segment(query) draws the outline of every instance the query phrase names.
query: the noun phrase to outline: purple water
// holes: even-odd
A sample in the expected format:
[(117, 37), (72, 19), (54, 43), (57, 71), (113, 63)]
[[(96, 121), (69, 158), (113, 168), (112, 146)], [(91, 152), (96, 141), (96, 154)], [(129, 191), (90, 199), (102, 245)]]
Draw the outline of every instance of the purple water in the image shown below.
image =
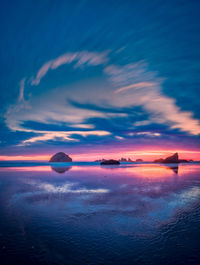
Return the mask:
[(150, 164), (134, 164), (105, 167), (94, 165), (64, 164), (60, 167), (53, 168), (49, 165), (28, 166), (0, 167), (0, 264), (4, 265), (15, 264), (79, 264), (121, 264), (125, 265), (134, 264), (200, 264), (200, 249), (199, 245), (200, 231), (200, 164), (194, 163), (176, 166), (172, 165), (166, 166)]

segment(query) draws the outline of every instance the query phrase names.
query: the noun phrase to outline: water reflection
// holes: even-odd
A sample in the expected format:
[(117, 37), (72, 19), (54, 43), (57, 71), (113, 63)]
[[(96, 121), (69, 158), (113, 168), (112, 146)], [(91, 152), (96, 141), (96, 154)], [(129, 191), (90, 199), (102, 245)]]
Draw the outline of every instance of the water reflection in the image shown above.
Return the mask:
[(55, 166), (51, 166), (51, 169), (56, 172), (60, 174), (65, 173), (65, 172), (70, 170), (72, 168), (70, 167), (65, 167)]
[[(76, 165), (69, 168), (58, 167), (54, 168), (47, 166), (21, 168), (0, 168), (0, 212), (1, 216), (0, 227), (0, 233), (6, 236), (3, 240), (23, 245), (25, 253), (27, 244), (39, 244), (37, 240), (42, 242), (40, 246), (44, 252), (51, 247), (58, 256), (62, 248), (61, 257), (66, 258), (66, 248), (71, 252), (71, 244), (76, 245), (76, 249), (81, 252), (89, 251), (93, 255), (88, 246), (93, 245), (95, 253), (99, 253), (105, 245), (110, 253), (123, 246), (127, 246), (120, 253), (133, 260), (133, 250), (141, 249), (143, 243), (143, 258), (148, 252), (154, 253), (157, 248), (157, 243), (160, 239), (160, 244), (169, 240), (162, 233), (168, 236), (172, 228), (177, 226), (173, 235), (178, 243), (180, 234), (199, 226), (192, 226), (193, 216), (188, 221), (188, 216), (192, 215), (196, 208), (200, 206), (200, 164), (195, 164), (174, 166), (147, 164), (133, 164), (110, 168), (97, 166), (82, 166)], [(72, 257), (69, 264), (77, 264)], [(192, 240), (188, 234), (186, 244)], [(50, 265), (50, 255), (47, 259)], [(84, 264), (91, 264), (89, 260)], [(13, 234), (13, 229), (18, 232)], [(26, 239), (23, 235), (29, 235)], [(61, 260), (59, 264), (65, 264)], [(123, 264), (116, 261), (115, 264)], [(67, 172), (67, 174), (56, 174)], [(134, 264), (128, 262), (124, 264)]]
[(167, 167), (170, 168), (174, 173), (178, 175), (178, 173), (179, 165), (177, 164), (173, 165)]

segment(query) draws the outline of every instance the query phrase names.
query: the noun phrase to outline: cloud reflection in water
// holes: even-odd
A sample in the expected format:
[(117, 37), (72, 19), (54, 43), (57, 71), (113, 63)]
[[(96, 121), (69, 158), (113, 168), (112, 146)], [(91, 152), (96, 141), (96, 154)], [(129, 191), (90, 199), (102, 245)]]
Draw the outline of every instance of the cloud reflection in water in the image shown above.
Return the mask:
[[(197, 173), (200, 169), (200, 166), (196, 164), (184, 165), (179, 165), (179, 174), (172, 168), (165, 165), (143, 164), (131, 164), (110, 168), (103, 168), (99, 166), (73, 166), (62, 174), (58, 174), (49, 167), (45, 166), (45, 170), (39, 171), (39, 168), (35, 167), (18, 170), (13, 169), (9, 169), (8, 179), (15, 176), (6, 188), (6, 192), (12, 195), (6, 199), (11, 200), (14, 208), (21, 204), (27, 212), (38, 214), (38, 209), (45, 209), (45, 214), (47, 219), (55, 218), (52, 214), (60, 215), (65, 214), (67, 218), (77, 218), (86, 225), (88, 216), (92, 219), (90, 221), (94, 226), (103, 218), (106, 227), (116, 230), (121, 234), (144, 235), (154, 234), (161, 228), (163, 224), (170, 223), (174, 218), (178, 218), (177, 213), (191, 210), (193, 206), (200, 198), (200, 184)], [(50, 211), (53, 206), (54, 213)], [(63, 213), (60, 213), (61, 208)]]

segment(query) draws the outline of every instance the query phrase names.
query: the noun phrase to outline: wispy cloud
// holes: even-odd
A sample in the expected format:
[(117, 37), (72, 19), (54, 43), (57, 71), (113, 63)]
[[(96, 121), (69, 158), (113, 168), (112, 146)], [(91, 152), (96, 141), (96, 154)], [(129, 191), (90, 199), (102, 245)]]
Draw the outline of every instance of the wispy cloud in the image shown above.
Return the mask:
[(33, 137), (32, 137), (27, 140), (24, 140), (21, 145), (24, 145), (34, 143), (40, 141), (45, 141), (59, 139), (65, 141), (78, 141), (78, 140), (71, 137), (73, 135), (79, 135), (85, 137), (92, 135), (97, 136), (105, 136), (111, 134), (107, 131), (100, 130), (84, 131), (69, 131), (65, 132), (61, 131), (44, 131), (32, 130), (28, 130), (28, 132), (33, 132), (41, 135)]
[(133, 84), (126, 86), (122, 87), (116, 90), (115, 93), (118, 93), (129, 90), (130, 89), (138, 89), (142, 88), (155, 87), (153, 86), (158, 85), (154, 82), (140, 82), (138, 83)]
[(58, 57), (43, 64), (43, 65), (39, 70), (37, 73), (35, 79), (33, 76), (32, 79), (31, 84), (34, 85), (38, 85), (43, 77), (46, 75), (49, 70), (54, 70), (61, 66), (61, 65), (68, 64), (73, 63), (71, 62), (76, 62), (75, 67), (79, 67), (85, 65), (90, 66), (94, 66), (99, 65), (104, 63), (108, 60), (107, 57), (107, 52), (99, 53), (98, 52), (94, 52), (82, 51), (83, 52), (67, 53), (62, 55)]
[[(91, 120), (97, 118), (107, 120), (112, 126), (112, 120), (118, 117), (124, 117), (124, 119), (129, 119), (129, 109), (137, 107), (141, 107), (144, 113), (148, 114), (148, 120), (131, 120), (131, 126), (125, 128), (125, 134), (116, 132), (115, 139), (121, 140), (126, 138), (127, 132), (135, 127), (156, 123), (168, 125), (172, 129), (176, 129), (194, 135), (200, 134), (200, 125), (199, 120), (193, 118), (193, 113), (188, 111), (182, 111), (176, 104), (175, 100), (163, 94), (162, 90), (163, 78), (158, 78), (158, 73), (149, 70), (147, 64), (143, 62), (134, 63), (121, 66), (110, 64), (107, 52), (95, 52), (82, 51), (73, 53), (67, 53), (60, 56), (43, 64), (34, 77), (32, 77), (32, 85), (39, 85), (40, 81), (50, 70), (54, 70), (62, 65), (73, 63), (74, 71), (81, 66), (92, 66), (101, 65), (102, 67), (105, 81), (103, 85), (96, 81), (95, 84), (88, 83), (84, 86), (82, 82), (78, 87), (71, 86), (56, 88), (31, 97), (25, 102), (24, 98), (25, 78), (21, 80), (19, 97), (17, 103), (9, 107), (5, 115), (6, 126), (13, 131), (29, 132), (37, 135), (25, 140), (21, 143), (22, 145), (31, 144), (40, 141), (45, 141), (61, 139), (63, 141), (77, 141), (77, 136), (81, 136), (86, 137), (91, 135), (100, 136), (107, 136), (111, 134), (112, 130), (106, 129), (101, 125), (97, 130)], [(27, 121), (31, 121), (46, 124), (60, 125), (64, 123), (67, 128), (72, 128), (71, 130), (63, 131), (39, 130), (27, 128), (24, 124)], [(132, 136), (138, 135), (155, 136), (160, 136), (159, 132), (133, 132)], [(91, 108), (91, 102), (96, 108)], [(119, 109), (124, 109), (121, 114)], [(78, 102), (76, 105), (71, 102)]]
[(26, 78), (23, 78), (20, 82), (20, 88), (19, 95), (19, 99), (17, 100), (21, 101), (24, 101), (24, 90), (25, 82)]
[(161, 134), (156, 132), (153, 132), (146, 131), (142, 132), (138, 132), (134, 133), (132, 132), (127, 134), (130, 136), (132, 136), (137, 135), (135, 136), (139, 135), (138, 136), (142, 135), (147, 136), (154, 136), (152, 137), (157, 136), (155, 137), (160, 136), (161, 136)]
[(119, 106), (142, 106), (144, 110), (150, 114), (150, 118), (152, 122), (163, 124), (167, 124), (173, 129), (178, 129), (184, 132), (187, 132), (193, 135), (197, 135), (200, 134), (200, 124), (199, 120), (193, 118), (193, 113), (188, 111), (183, 111), (176, 105), (175, 100), (169, 97), (165, 96), (162, 92), (162, 79), (158, 78), (155, 72), (149, 71), (147, 69), (147, 65), (142, 62), (135, 64), (131, 64), (120, 67), (112, 65), (105, 68), (105, 73), (108, 74), (110, 79), (113, 83), (117, 89), (113, 92), (117, 95), (114, 98), (114, 103)]

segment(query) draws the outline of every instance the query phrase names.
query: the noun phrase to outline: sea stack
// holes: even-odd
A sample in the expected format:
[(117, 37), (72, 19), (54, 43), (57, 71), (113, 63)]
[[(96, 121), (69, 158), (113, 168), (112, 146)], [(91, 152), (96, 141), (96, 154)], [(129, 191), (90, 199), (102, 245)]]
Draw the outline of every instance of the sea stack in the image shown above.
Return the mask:
[(72, 158), (71, 158), (63, 152), (59, 152), (57, 153), (50, 158), (49, 162), (72, 162)]
[(164, 159), (160, 158), (161, 159), (154, 160), (154, 163), (167, 163), (165, 164), (176, 163), (187, 162), (187, 160), (179, 160), (178, 155), (178, 153), (177, 153), (173, 154), (174, 155), (168, 157)]
[(109, 159), (111, 160), (105, 160), (100, 163), (102, 165), (120, 165), (120, 162), (117, 160)]
[(179, 163), (178, 153), (173, 154), (172, 156), (168, 157), (165, 159), (164, 159), (163, 163)]

